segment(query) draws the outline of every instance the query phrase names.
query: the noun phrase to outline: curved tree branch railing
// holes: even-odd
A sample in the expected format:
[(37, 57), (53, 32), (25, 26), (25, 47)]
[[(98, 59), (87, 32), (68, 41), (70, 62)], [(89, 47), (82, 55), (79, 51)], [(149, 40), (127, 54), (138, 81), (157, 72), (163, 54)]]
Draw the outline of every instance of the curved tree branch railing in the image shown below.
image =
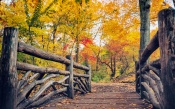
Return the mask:
[[(161, 11), (160, 11), (158, 16), (159, 20), (158, 21), (159, 27), (158, 31), (143, 51), (141, 51), (139, 62), (136, 65), (136, 92), (140, 94), (141, 98), (147, 99), (148, 100), (152, 103), (155, 108), (160, 109), (171, 109), (175, 107), (175, 102), (174, 104), (175, 98), (175, 66), (174, 60), (175, 54), (175, 10), (170, 9), (166, 9)], [(157, 48), (160, 48), (160, 59), (154, 61), (149, 63), (147, 63), (147, 61), (149, 57)]]
[[(20, 109), (38, 107), (56, 99), (62, 99), (68, 97), (74, 99), (74, 93), (78, 91), (84, 94), (90, 92), (91, 92), (91, 69), (90, 65), (84, 66), (74, 62), (71, 56), (67, 56), (66, 58), (50, 53), (44, 51), (22, 42), (18, 42), (18, 30), (12, 27), (8, 27), (4, 29), (3, 46), (1, 58), (1, 62), (0, 83), (0, 108), (5, 109)], [(42, 67), (30, 64), (29, 63), (17, 62), (17, 52), (21, 52), (29, 55), (43, 59), (60, 63), (65, 65), (66, 69), (62, 70), (56, 68)], [(18, 80), (18, 75), (17, 70), (25, 72), (22, 78)], [(73, 70), (74, 68), (79, 69), (85, 72), (85, 74), (78, 74)]]

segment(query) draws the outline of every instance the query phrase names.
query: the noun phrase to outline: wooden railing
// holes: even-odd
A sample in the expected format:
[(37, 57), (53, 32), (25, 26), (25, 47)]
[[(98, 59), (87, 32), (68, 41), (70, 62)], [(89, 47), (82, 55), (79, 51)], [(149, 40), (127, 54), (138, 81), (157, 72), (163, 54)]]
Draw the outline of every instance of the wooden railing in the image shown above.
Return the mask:
[[(150, 42), (145, 49), (140, 51), (140, 57), (139, 61), (136, 65), (136, 92), (138, 92), (142, 98), (146, 99), (152, 103), (155, 108), (162, 109), (173, 109), (175, 106), (175, 102), (174, 104), (175, 98), (175, 19), (175, 10), (167, 9), (160, 11), (158, 15), (158, 31)], [(147, 61), (149, 57), (157, 48), (160, 48), (160, 59), (154, 61), (149, 63)]]
[[(50, 53), (44, 51), (27, 44), (18, 41), (18, 30), (12, 27), (8, 27), (4, 29), (3, 43), (2, 48), (1, 62), (0, 83), (0, 109), (20, 109), (38, 107), (47, 103), (55, 99), (62, 99), (68, 97), (74, 99), (74, 92), (80, 92), (84, 94), (90, 92), (91, 92), (91, 69), (90, 65), (85, 66), (77, 63), (73, 61), (72, 56), (67, 56), (66, 58)], [(42, 67), (30, 64), (29, 63), (17, 62), (17, 52), (21, 52), (35, 57), (60, 63), (65, 65), (65, 70), (61, 70), (56, 68)], [(83, 74), (79, 74), (74, 71), (74, 68), (79, 69), (85, 73)], [(19, 79), (17, 71), (23, 71), (23, 77)]]

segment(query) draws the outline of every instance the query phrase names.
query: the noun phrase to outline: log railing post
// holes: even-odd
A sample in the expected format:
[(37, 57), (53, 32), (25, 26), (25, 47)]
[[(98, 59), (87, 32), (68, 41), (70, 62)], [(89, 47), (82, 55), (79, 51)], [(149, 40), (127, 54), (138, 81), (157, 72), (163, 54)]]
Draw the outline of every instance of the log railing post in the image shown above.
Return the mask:
[[(140, 74), (139, 72), (140, 80), (140, 82), (139, 81), (140, 87), (140, 95), (142, 99), (145, 98), (143, 92), (144, 90), (145, 92), (145, 89), (143, 85), (141, 83), (144, 82), (144, 78), (142, 76), (143, 72), (141, 70), (145, 64), (146, 63), (141, 63), (139, 60), (139, 70)], [(139, 59), (140, 61), (142, 57), (141, 56), (142, 52), (143, 54), (143, 50), (140, 50), (139, 53), (140, 57), (139, 55), (140, 59)]]
[(89, 92), (91, 92), (91, 67), (88, 63), (89, 70), (87, 71), (86, 71), (89, 76), (88, 81)]
[(88, 82), (88, 86), (89, 90), (87, 91), (91, 92), (91, 67), (88, 62), (87, 58), (86, 57), (85, 62), (86, 66), (90, 69), (86, 71), (86, 74), (90, 75), (89, 76), (89, 78), (87, 78)]
[(18, 37), (18, 30), (16, 28), (10, 27), (8, 27), (4, 29), (3, 42), (2, 48), (1, 63), (0, 80), (0, 109), (16, 109), (17, 94), (17, 90), (18, 78), (16, 66), (17, 57), (17, 53)]
[(74, 97), (74, 92), (73, 79), (73, 60), (72, 56), (68, 56), (70, 55), (66, 56), (67, 59), (70, 59), (71, 63), (70, 61), (70, 65), (66, 65), (66, 70), (70, 72), (69, 79), (65, 82), (69, 84), (67, 91), (68, 95), (68, 97), (73, 99)]
[(135, 88), (137, 93), (139, 93), (139, 89), (138, 85), (139, 84), (138, 81), (139, 83), (138, 79), (139, 75), (137, 72), (139, 70), (137, 66), (138, 66), (138, 62), (136, 60), (135, 63)]
[(160, 11), (158, 15), (158, 22), (159, 30), (158, 32), (160, 49), (160, 53), (161, 59), (160, 57), (161, 69), (160, 78), (162, 82), (163, 86), (163, 92), (161, 95), (163, 99), (163, 104), (161, 104), (162, 109), (173, 109), (175, 106), (175, 69), (175, 65), (173, 60), (172, 59), (173, 56), (175, 56), (175, 10), (171, 9), (167, 9)]

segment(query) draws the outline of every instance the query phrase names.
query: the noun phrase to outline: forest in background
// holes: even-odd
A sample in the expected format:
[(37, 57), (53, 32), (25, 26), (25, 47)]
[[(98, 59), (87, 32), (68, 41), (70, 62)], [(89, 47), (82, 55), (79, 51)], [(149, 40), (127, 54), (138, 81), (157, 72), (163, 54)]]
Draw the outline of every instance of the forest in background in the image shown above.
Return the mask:
[[(15, 27), (19, 29), (19, 40), (26, 43), (30, 44), (36, 47), (44, 50), (64, 57), (71, 54), (74, 56), (74, 61), (84, 64), (86, 57), (91, 65), (92, 69), (92, 80), (96, 82), (105, 82), (109, 81), (113, 78), (115, 78), (135, 71), (135, 61), (138, 60), (140, 36), (140, 24), (139, 5), (138, 1), (134, 0), (66, 0), (7, 0), (2, 0), (0, 3), (0, 36), (2, 36), (3, 28), (11, 26)], [(55, 67), (61, 69), (65, 69), (63, 65), (53, 62), (43, 60), (19, 53), (18, 54), (18, 61), (30, 63), (40, 66)], [(153, 36), (157, 30), (156, 23), (157, 25), (157, 15), (159, 11), (163, 9), (169, 7), (163, 3), (163, 0), (153, 0), (151, 10), (151, 24), (153, 29), (151, 31), (151, 36)], [(156, 51), (151, 58), (155, 60), (159, 55), (159, 51)], [(2, 44), (2, 37), (0, 37), (0, 47)]]

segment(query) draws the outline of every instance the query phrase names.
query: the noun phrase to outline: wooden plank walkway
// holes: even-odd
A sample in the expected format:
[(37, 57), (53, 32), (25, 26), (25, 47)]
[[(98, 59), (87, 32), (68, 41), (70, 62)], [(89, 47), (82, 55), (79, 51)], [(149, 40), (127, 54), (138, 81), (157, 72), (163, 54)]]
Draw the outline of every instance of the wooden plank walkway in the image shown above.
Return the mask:
[(72, 99), (65, 99), (59, 102), (55, 102), (47, 105), (41, 108), (42, 109), (151, 109), (151, 105), (147, 103), (140, 99), (139, 95), (136, 92), (135, 94), (134, 84), (128, 83), (93, 83), (92, 93), (88, 93), (90, 94), (76, 96), (75, 99), (71, 100)]

